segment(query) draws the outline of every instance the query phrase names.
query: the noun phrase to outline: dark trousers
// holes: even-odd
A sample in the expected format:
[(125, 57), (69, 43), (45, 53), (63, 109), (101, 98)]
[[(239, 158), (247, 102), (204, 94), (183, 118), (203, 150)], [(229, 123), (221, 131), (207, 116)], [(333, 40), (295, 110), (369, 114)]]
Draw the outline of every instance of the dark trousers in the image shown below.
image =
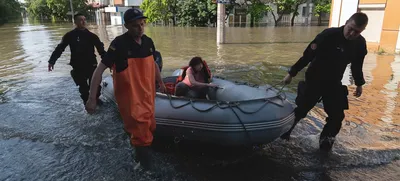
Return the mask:
[(318, 101), (322, 98), (324, 109), (328, 116), (326, 119), (326, 123), (320, 136), (320, 140), (327, 138), (334, 138), (339, 132), (341, 128), (342, 122), (345, 117), (344, 110), (348, 108), (348, 101), (347, 97), (348, 93), (347, 87), (340, 84), (331, 85), (325, 84), (325, 85), (309, 83), (304, 82), (300, 82), (298, 89), (298, 95), (296, 99), (297, 108), (295, 108), (295, 124), (305, 117), (311, 109), (315, 106)]
[[(89, 96), (89, 94), (90, 86), (93, 73), (96, 68), (96, 66), (92, 66), (88, 67), (83, 67), (85, 68), (78, 67), (74, 67), (72, 71), (71, 69), (71, 76), (73, 79), (76, 85), (80, 87), (79, 88), (80, 96), (85, 105), (88, 100)], [(101, 86), (99, 86), (97, 94), (97, 98), (100, 96), (101, 92)]]
[(208, 87), (206, 87), (199, 89), (193, 89), (189, 87), (189, 86), (182, 82), (180, 82), (176, 85), (175, 90), (175, 95), (178, 96), (184, 96), (189, 98), (202, 99), (206, 99), (206, 96), (208, 91)]

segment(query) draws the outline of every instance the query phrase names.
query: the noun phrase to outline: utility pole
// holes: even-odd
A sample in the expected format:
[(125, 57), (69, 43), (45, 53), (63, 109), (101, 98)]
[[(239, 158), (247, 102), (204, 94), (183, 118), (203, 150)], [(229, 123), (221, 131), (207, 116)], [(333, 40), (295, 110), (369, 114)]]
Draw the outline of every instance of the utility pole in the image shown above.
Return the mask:
[(215, 2), (219, 4), (217, 4), (217, 44), (224, 44), (225, 42), (225, 13), (226, 15), (225, 8), (225, 4), (221, 3), (222, 2), (218, 3), (221, 0), (218, 0)]
[(72, 19), (73, 24), (74, 22), (74, 12), (73, 7), (72, 0), (69, 0), (70, 2), (71, 13)]
[(306, 9), (306, 14), (305, 23), (308, 27), (310, 25), (310, 21), (309, 18), (311, 18), (310, 15), (310, 6), (311, 0), (307, 0)]

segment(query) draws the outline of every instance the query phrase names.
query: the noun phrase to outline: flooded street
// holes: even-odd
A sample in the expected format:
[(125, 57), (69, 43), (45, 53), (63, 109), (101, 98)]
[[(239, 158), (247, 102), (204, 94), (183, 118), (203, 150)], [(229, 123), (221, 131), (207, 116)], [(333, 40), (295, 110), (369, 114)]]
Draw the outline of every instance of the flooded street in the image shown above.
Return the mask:
[[(73, 28), (73, 24), (60, 24), (40, 23), (24, 20), (23, 23), (7, 24), (0, 27), (0, 180), (179, 180), (326, 180), (398, 180), (400, 174), (400, 56), (368, 54), (365, 60), (364, 73), (367, 82), (360, 98), (353, 97), (354, 83), (347, 70), (342, 83), (349, 85), (350, 110), (346, 111), (346, 117), (330, 157), (326, 158), (318, 154), (318, 138), (324, 124), (325, 114), (320, 105), (311, 111), (306, 119), (297, 126), (290, 141), (277, 140), (270, 144), (248, 150), (229, 150), (205, 145), (164, 143), (156, 148), (156, 162), (162, 169), (155, 177), (133, 170), (134, 166), (132, 155), (133, 150), (125, 133), (117, 109), (109, 102), (99, 107), (95, 115), (88, 115), (84, 109), (78, 90), (71, 78), (69, 62), (70, 52), (68, 46), (56, 63), (53, 72), (47, 72), (47, 62), (52, 52), (64, 34)], [(299, 59), (305, 47), (325, 27), (302, 27), (228, 28), (226, 34), (228, 44), (216, 45), (216, 28), (146, 27), (145, 33), (153, 39), (156, 47), (162, 54), (164, 65), (162, 74), (166, 76), (187, 63), (194, 56), (201, 56), (206, 60), (214, 74), (235, 80), (240, 80), (258, 84), (277, 84), (286, 74), (286, 69)], [(123, 32), (122, 26), (90, 25), (88, 29), (99, 36), (107, 49), (111, 41)], [(289, 99), (293, 102), (298, 81), (304, 78), (304, 74), (300, 73), (286, 89)]]

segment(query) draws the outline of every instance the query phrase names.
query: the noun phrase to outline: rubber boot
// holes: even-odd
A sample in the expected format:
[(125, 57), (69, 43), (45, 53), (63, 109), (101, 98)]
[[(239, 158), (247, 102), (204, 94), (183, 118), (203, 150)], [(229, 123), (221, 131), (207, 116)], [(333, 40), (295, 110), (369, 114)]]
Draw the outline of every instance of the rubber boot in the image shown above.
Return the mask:
[(297, 124), (301, 119), (299, 119), (295, 118), (294, 124), (292, 126), (289, 130), (290, 131), (288, 131), (282, 135), (281, 134), (280, 138), (285, 140), (289, 140), (290, 138), (291, 133)]
[(320, 151), (325, 152), (330, 152), (332, 148), (335, 141), (335, 138), (333, 137), (320, 137), (319, 144)]
[(151, 150), (150, 146), (146, 146), (144, 147), (135, 147), (136, 152), (135, 157), (135, 161), (146, 170), (151, 171), (154, 169), (153, 166), (153, 162), (152, 157)]

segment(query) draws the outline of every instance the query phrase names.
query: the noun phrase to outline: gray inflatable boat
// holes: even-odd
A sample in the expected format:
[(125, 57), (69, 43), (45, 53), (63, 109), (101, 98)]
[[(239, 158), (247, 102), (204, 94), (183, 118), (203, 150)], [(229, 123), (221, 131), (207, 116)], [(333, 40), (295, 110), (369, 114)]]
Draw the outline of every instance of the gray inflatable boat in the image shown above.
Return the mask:
[[(222, 87), (218, 89), (211, 89), (212, 100), (203, 100), (178, 97), (157, 92), (155, 104), (156, 129), (155, 136), (168, 137), (172, 138), (176, 141), (184, 140), (189, 141), (196, 141), (221, 145), (226, 146), (246, 146), (270, 143), (276, 139), (290, 128), (294, 121), (294, 106), (289, 102), (286, 99), (280, 91), (270, 86), (251, 86), (245, 83), (232, 82), (219, 77), (214, 77), (212, 82)], [(111, 76), (103, 77), (102, 90), (102, 95), (115, 103), (113, 87), (113, 81)], [(176, 80), (177, 76), (163, 78), (165, 82), (172, 82)]]

